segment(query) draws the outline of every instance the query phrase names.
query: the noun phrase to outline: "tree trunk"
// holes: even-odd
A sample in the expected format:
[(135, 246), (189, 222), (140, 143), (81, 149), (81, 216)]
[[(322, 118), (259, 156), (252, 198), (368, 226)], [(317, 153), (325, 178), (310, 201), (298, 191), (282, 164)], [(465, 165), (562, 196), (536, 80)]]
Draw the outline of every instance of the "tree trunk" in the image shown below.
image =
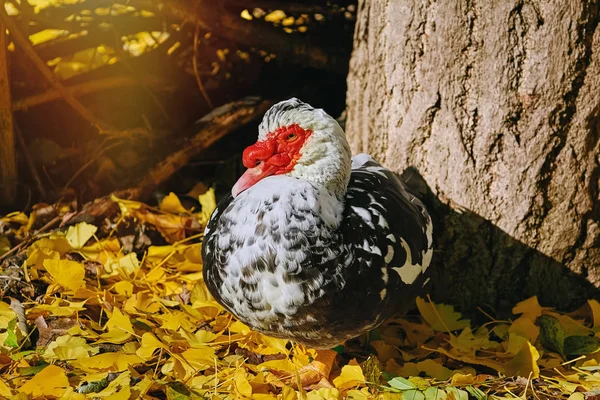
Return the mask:
[(600, 165), (600, 39), (598, 3), (594, 1), (464, 0), (444, 2), (425, 0), (360, 1), (348, 82), (346, 131), (354, 152), (367, 152), (399, 173), (412, 165), (424, 179), (434, 196), (429, 202), (438, 218), (436, 229), (438, 244), (434, 260), (431, 294), (439, 300), (455, 303), (465, 310), (473, 310), (478, 304), (500, 309), (530, 295), (538, 295), (542, 304), (569, 308), (596, 294), (600, 283), (600, 202), (599, 193)]
[(14, 134), (11, 102), (10, 83), (8, 69), (7, 47), (6, 34), (4, 25), (0, 21), (0, 204), (10, 204), (14, 199), (16, 195), (17, 175)]

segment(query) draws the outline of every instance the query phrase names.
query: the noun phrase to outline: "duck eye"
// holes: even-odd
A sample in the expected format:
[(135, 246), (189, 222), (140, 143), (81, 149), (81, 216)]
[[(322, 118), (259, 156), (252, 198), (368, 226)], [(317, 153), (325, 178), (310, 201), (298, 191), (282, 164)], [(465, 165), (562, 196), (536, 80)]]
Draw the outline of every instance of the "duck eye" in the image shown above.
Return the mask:
[(290, 134), (286, 137), (286, 141), (292, 141), (296, 139), (297, 137), (298, 136), (294, 133), (291, 133), (293, 134)]

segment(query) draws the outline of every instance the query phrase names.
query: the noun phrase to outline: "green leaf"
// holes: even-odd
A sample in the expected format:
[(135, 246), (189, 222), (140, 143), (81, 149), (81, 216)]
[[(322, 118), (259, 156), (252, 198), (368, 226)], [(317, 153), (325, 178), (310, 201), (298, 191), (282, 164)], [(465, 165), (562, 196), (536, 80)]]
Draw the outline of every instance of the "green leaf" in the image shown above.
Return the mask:
[(472, 386), (467, 386), (469, 387), (466, 387), (467, 392), (477, 400), (486, 400), (489, 398), (488, 397), (484, 392), (477, 388)]
[(45, 362), (42, 362), (38, 365), (19, 369), (19, 374), (22, 376), (36, 375), (40, 372), (50, 364)]
[(18, 338), (16, 332), (17, 327), (16, 329), (17, 322), (16, 318), (13, 318), (8, 324), (7, 329), (7, 333), (8, 335), (4, 342), (4, 344), (8, 346), (13, 348), (17, 348), (19, 347)]
[(558, 319), (549, 315), (542, 315), (535, 320), (540, 327), (540, 340), (543, 346), (549, 350), (554, 351), (558, 353), (565, 358), (564, 344), (565, 338), (564, 331)]
[(402, 392), (402, 400), (425, 400), (425, 395), (421, 392), (417, 390), (413, 389), (409, 390), (407, 390)]
[(186, 400), (190, 398), (191, 393), (189, 389), (183, 384), (179, 382), (176, 382), (171, 384), (167, 385), (166, 390), (166, 394), (167, 400)]
[(575, 356), (585, 355), (589, 354), (594, 353), (600, 349), (600, 341), (597, 337), (591, 336), (570, 336), (564, 339), (564, 351), (566, 355)]
[(415, 384), (404, 378), (400, 377), (396, 377), (389, 381), (388, 380), (388, 384), (393, 388), (403, 391), (405, 390), (416, 389), (417, 387)]
[(448, 400), (468, 400), (469, 396), (467, 391), (451, 386), (446, 387), (446, 389), (448, 396)]
[(430, 387), (425, 390), (425, 400), (446, 400), (447, 396), (445, 391), (436, 387)]

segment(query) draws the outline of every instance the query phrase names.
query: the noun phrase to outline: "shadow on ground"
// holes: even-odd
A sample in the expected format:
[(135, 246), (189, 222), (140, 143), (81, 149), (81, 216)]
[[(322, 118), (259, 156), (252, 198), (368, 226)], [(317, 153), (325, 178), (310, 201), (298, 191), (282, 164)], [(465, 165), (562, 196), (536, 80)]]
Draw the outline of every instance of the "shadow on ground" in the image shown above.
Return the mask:
[(541, 305), (555, 307), (562, 310), (572, 310), (582, 305), (586, 300), (600, 297), (600, 292), (583, 277), (572, 272), (564, 265), (519, 241), (481, 216), (467, 210), (458, 213), (435, 196), (416, 169), (408, 168), (400, 177), (424, 201), (434, 220), (435, 251), (431, 268), (431, 280), (428, 291), (434, 301), (452, 304), (458, 307), (462, 313), (476, 320), (484, 317), (478, 308), (499, 318), (510, 316), (513, 305), (524, 299), (536, 295)]

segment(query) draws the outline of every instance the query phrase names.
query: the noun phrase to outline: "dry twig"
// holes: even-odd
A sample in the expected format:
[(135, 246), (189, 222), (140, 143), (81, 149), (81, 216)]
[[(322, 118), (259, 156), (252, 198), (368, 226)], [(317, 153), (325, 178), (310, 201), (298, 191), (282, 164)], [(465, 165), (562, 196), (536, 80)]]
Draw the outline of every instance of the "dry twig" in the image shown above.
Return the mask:
[(226, 104), (217, 108), (198, 121), (204, 125), (181, 149), (171, 154), (150, 171), (135, 190), (137, 193), (135, 197), (143, 199), (148, 195), (159, 185), (189, 162), (191, 158), (208, 148), (218, 140), (237, 129), (262, 116), (273, 103), (270, 101), (253, 98), (248, 98)]
[(112, 133), (117, 130), (105, 122), (98, 119), (70, 93), (66, 89), (58, 78), (48, 67), (36, 52), (28, 38), (22, 33), (15, 22), (7, 13), (4, 7), (0, 7), (0, 18), (10, 32), (12, 37), (16, 43), (21, 47), (23, 51), (44, 77), (61, 95), (70, 106), (101, 133)]
[[(147, 75), (135, 78), (128, 76), (120, 76), (88, 81), (70, 86), (63, 87), (66, 91), (75, 97), (111, 89), (137, 86), (141, 84), (147, 85), (158, 86), (162, 84), (161, 80), (154, 76)], [(12, 107), (13, 111), (21, 111), (49, 102), (61, 99), (61, 92), (56, 89), (52, 89), (45, 92), (33, 95), (14, 101)]]

